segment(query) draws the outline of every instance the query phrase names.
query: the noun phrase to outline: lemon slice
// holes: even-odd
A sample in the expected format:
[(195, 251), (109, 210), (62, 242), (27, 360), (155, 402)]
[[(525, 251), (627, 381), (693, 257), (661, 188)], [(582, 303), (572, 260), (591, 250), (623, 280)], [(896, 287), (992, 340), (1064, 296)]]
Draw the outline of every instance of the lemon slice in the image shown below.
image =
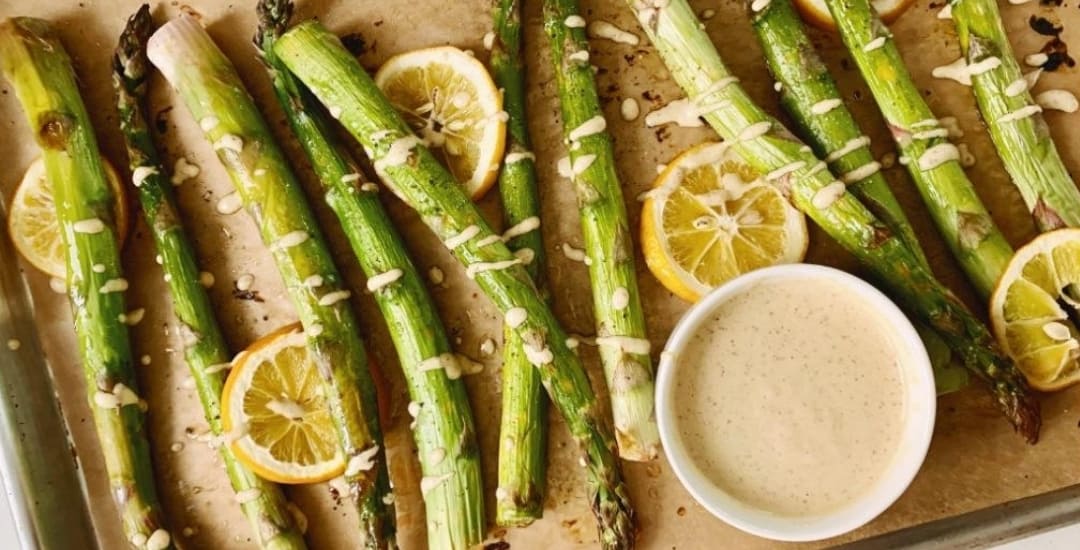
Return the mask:
[[(8, 223), (11, 237), (16, 248), (25, 259), (37, 268), (52, 277), (64, 279), (66, 275), (65, 251), (55, 209), (52, 185), (48, 182), (43, 159), (39, 158), (30, 164), (15, 192), (11, 203)], [(114, 216), (121, 248), (127, 234), (128, 224), (128, 209), (120, 179), (111, 164), (102, 158), (102, 163), (116, 199)]]
[(506, 113), (502, 109), (502, 96), (482, 63), (459, 48), (446, 46), (418, 50), (396, 55), (382, 65), (375, 76), (375, 82), (413, 129), (436, 154), (473, 199), (478, 199), (494, 184), (504, 149)]
[(1033, 387), (1046, 391), (1057, 390), (1080, 381), (1080, 344), (1076, 322), (1080, 315), (1080, 229), (1062, 229), (1042, 234), (1016, 252), (998, 283), (991, 298), (990, 313), (993, 331), (1000, 344), (1013, 359)]
[[(794, 4), (804, 19), (817, 27), (829, 30), (835, 30), (835, 23), (824, 0), (795, 0)], [(886, 24), (893, 22), (913, 4), (912, 0), (871, 0), (872, 6)]]
[(299, 323), (278, 330), (258, 340), (236, 358), (223, 390), (222, 403), (223, 429), (238, 459), (261, 477), (279, 483), (296, 484), (321, 482), (342, 475), (345, 469), (343, 453), (323, 394), (316, 366), (308, 355), (306, 337)]
[(647, 265), (666, 288), (686, 300), (695, 301), (712, 289), (742, 273), (771, 265), (802, 261), (808, 244), (804, 215), (791, 206), (778, 189), (768, 184), (729, 147), (722, 143), (706, 143), (694, 147), (681, 154), (659, 175), (643, 206), (641, 223), (642, 245)]

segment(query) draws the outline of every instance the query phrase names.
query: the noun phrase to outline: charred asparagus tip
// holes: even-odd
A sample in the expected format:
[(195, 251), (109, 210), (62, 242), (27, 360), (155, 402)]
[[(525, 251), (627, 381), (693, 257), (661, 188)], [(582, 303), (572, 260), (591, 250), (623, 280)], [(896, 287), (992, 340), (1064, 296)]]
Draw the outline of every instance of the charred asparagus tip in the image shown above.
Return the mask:
[(1038, 442), (1041, 425), (1040, 403), (1030, 393), (1012, 393), (1007, 402), (1002, 402), (1002, 407), (1006, 410), (1016, 432), (1023, 436), (1030, 445)]
[(286, 31), (295, 6), (291, 0), (260, 0), (256, 8), (258, 23), (258, 29), (254, 41), (258, 47), (263, 37), (268, 34), (273, 37), (279, 36)]
[(119, 40), (113, 59), (115, 74), (122, 76), (129, 90), (135, 92), (146, 76), (146, 43), (153, 29), (153, 24), (148, 3), (142, 5), (128, 20)]
[(606, 497), (599, 495), (593, 502), (593, 510), (599, 520), (599, 530), (602, 546), (606, 548), (617, 548), (628, 550), (634, 548), (636, 536), (635, 514), (626, 495), (616, 491), (609, 491)]

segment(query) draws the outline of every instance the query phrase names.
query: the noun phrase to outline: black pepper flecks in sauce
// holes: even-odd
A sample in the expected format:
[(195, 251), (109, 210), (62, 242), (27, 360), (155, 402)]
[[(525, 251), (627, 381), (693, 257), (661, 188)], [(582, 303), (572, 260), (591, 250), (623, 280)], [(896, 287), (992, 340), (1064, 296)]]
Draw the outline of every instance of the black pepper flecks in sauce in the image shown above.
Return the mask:
[(702, 473), (731, 495), (752, 506), (784, 516), (804, 516), (834, 512), (867, 492), (882, 476), (897, 451), (904, 422), (905, 389), (901, 369), (909, 356), (881, 314), (836, 283), (819, 277), (797, 283), (766, 280), (718, 307), (679, 356), (675, 379), (677, 427), (691, 457)]

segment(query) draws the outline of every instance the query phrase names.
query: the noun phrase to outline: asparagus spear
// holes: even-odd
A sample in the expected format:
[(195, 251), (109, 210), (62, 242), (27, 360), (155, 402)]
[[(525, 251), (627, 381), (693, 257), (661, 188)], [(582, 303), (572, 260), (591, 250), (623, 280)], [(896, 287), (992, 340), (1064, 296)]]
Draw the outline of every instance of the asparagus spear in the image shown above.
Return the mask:
[(324, 390), (348, 464), (344, 476), (359, 513), (360, 526), (369, 549), (394, 546), (394, 511), (378, 419), (374, 385), (369, 374), (358, 324), (347, 299), (342, 280), (301, 189), (260, 114), (230, 62), (196, 21), (184, 14), (159, 28), (148, 41), (148, 56), (182, 98), (211, 143), (270, 250), (308, 337), (308, 348), (324, 382)]
[[(864, 136), (851, 113), (842, 102), (839, 89), (810, 39), (789, 0), (771, 0), (763, 9), (751, 12), (753, 27), (763, 49), (768, 66), (777, 82), (782, 106), (791, 116), (817, 157), (826, 159), (831, 169), (840, 174), (851, 192), (909, 248), (925, 267), (930, 268), (924, 252), (906, 216), (875, 161), (869, 148), (870, 140)], [(815, 112), (814, 105), (837, 105), (826, 113)]]
[[(508, 240), (507, 244), (514, 252), (533, 255), (526, 269), (541, 293), (546, 291), (543, 283), (546, 263), (542, 234), (539, 230), (539, 201), (536, 172), (527, 125), (524, 69), (521, 28), (522, 2), (515, 0), (493, 0), (494, 34), (490, 62), (495, 82), (503, 89), (504, 107), (508, 114), (508, 152), (499, 177), (499, 189), (504, 209), (504, 219), (508, 228), (533, 228)], [(547, 405), (539, 375), (528, 361), (516, 332), (506, 326), (504, 330), (504, 359), (502, 369), (502, 409), (499, 441), (513, 441), (499, 446), (498, 485), (502, 492), (496, 502), (496, 523), (505, 526), (523, 526), (542, 516), (543, 498), (546, 482)]]
[(52, 185), (66, 258), (68, 290), (93, 419), (100, 440), (113, 496), (119, 509), (125, 535), (134, 547), (173, 548), (170, 533), (164, 528), (144, 426), (146, 403), (139, 398), (125, 317), (125, 292), (129, 283), (123, 278), (113, 210), (116, 199), (105, 177), (94, 132), (78, 90), (70, 58), (49, 22), (42, 20), (22, 17), (0, 21), (0, 67), (15, 89), (44, 158), (47, 176)]
[(901, 159), (919, 190), (934, 222), (975, 288), (983, 298), (987, 298), (1012, 256), (1013, 250), (992, 220), (959, 163), (959, 151), (948, 141), (946, 129), (942, 128), (915, 86), (886, 26), (879, 19), (868, 0), (826, 0), (843, 40), (858, 66), (887, 122), (902, 155)]
[[(222, 370), (230, 361), (226, 344), (214, 316), (213, 307), (202, 284), (194, 253), (180, 220), (170, 184), (149, 131), (145, 114), (147, 79), (146, 43), (153, 26), (148, 5), (144, 4), (128, 21), (113, 57), (113, 84), (117, 96), (121, 130), (124, 137), (134, 183), (147, 225), (151, 231), (174, 303), (174, 312), (178, 323), (201, 337), (195, 344), (184, 349), (185, 359), (191, 372), (211, 433), (216, 437), (222, 437), (220, 397), (223, 385)], [(306, 548), (285, 496), (278, 486), (260, 478), (238, 462), (229, 445), (221, 444), (218, 450), (234, 491), (238, 494), (255, 493), (259, 496), (241, 505), (252, 527), (256, 542), (262, 549), (291, 550)]]
[[(612, 144), (601, 109), (591, 66), (588, 61), (588, 43), (576, 0), (544, 0), (544, 26), (550, 42), (560, 100), (564, 138), (569, 147), (569, 158), (561, 161), (563, 175), (572, 179), (576, 189), (590, 276), (598, 335), (645, 339), (645, 325), (636, 278), (633, 247), (620, 186), (616, 172)], [(659, 434), (655, 418), (653, 373), (649, 356), (623, 347), (600, 345), (600, 353), (611, 398), (615, 430), (621, 458), (645, 462), (654, 459), (659, 451)]]
[[(840, 92), (828, 69), (822, 61), (789, 0), (774, 0), (758, 11), (751, 10), (752, 22), (770, 70), (777, 82), (782, 105), (791, 116), (817, 157), (827, 159), (833, 172), (848, 175), (844, 180), (851, 192), (906, 245), (926, 270), (931, 270), (930, 265), (909, 221), (874, 159), (869, 148), (870, 141), (861, 131), (852, 114), (842, 102)], [(924, 325), (918, 324), (919, 332), (928, 349), (940, 351), (931, 355), (939, 394), (954, 391), (966, 386), (968, 379), (966, 371), (952, 365), (952, 354), (941, 337)], [(840, 103), (825, 114), (814, 113), (814, 105), (835, 105)]]
[[(287, 27), (294, 4), (288, 0), (261, 0), (257, 8), (260, 26), (254, 40), (267, 66), (278, 101), (321, 182), (327, 202), (338, 217), (374, 293), (375, 300), (388, 325), (406, 377), (412, 402), (420, 406), (413, 428), (424, 480), (448, 479), (424, 492), (429, 549), (468, 549), (480, 544), (485, 535), (484, 502), (476, 432), (464, 385), (458, 377), (461, 369), (424, 370), (427, 364), (444, 360), (457, 362), (436, 309), (393, 224), (379, 201), (376, 184), (360, 182), (361, 169), (336, 139), (329, 120), (313, 96), (292, 76), (271, 48)], [(381, 280), (390, 282), (377, 290), (374, 283)]]
[(838, 181), (834, 181), (825, 165), (779, 123), (755, 105), (730, 74), (686, 0), (626, 0), (676, 80), (699, 108), (701, 114), (753, 167), (780, 185), (790, 185), (793, 203), (875, 273), (907, 309), (938, 331), (964, 360), (965, 366), (988, 384), (998, 406), (1017, 431), (1032, 443), (1037, 440), (1040, 422), (1038, 402), (1030, 395), (1025, 381), (1010, 360), (1001, 353), (986, 328), (946, 288), (942, 286), (901, 241)]
[[(374, 166), (384, 183), (409, 205), (444, 242), (488, 296), (505, 315), (505, 323), (523, 339), (523, 351), (530, 362), (537, 367), (541, 380), (583, 452), (582, 460), (588, 474), (591, 504), (598, 521), (600, 543), (606, 548), (632, 548), (634, 538), (633, 513), (615, 454), (615, 444), (581, 362), (567, 344), (567, 336), (518, 259), (494, 234), (477, 209), (449, 173), (411, 131), (357, 61), (332, 34), (316, 22), (308, 20), (281, 36), (273, 48), (276, 55), (324, 104), (340, 114), (339, 121), (372, 155)], [(607, 341), (635, 349), (647, 348), (648, 341), (613, 337)]]
[(961, 47), (969, 64), (975, 96), (996, 148), (1015, 184), (1018, 188), (1040, 231), (1048, 231), (1064, 227), (1080, 227), (1080, 195), (1056, 148), (1038, 107), (1028, 91), (1029, 84), (1022, 74), (1011, 48), (996, 3), (991, 0), (955, 0), (952, 4), (953, 19), (958, 31)]

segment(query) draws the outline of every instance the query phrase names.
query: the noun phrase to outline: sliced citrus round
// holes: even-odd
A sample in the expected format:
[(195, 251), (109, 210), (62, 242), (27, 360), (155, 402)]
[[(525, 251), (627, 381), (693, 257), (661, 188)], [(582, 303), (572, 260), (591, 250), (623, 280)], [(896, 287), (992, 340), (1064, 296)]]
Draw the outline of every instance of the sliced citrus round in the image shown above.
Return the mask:
[(261, 477), (278, 483), (297, 484), (322, 482), (341, 475), (345, 469), (345, 462), (334, 424), (322, 392), (317, 368), (308, 354), (306, 336), (298, 323), (282, 328), (260, 339), (236, 357), (223, 390), (222, 401), (222, 415), (223, 429), (238, 459)]
[(994, 333), (1000, 344), (1012, 358), (1034, 388), (1046, 391), (1057, 390), (1080, 381), (1080, 335), (1077, 324), (1080, 319), (1080, 229), (1062, 229), (1042, 234), (1016, 252), (994, 290), (990, 304), (990, 316)]
[(768, 184), (728, 146), (722, 143), (704, 143), (683, 152), (658, 176), (643, 205), (641, 224), (641, 240), (647, 266), (666, 288), (687, 301), (696, 301), (710, 290), (742, 273), (775, 264), (800, 262), (805, 255), (808, 239), (804, 216), (791, 205), (776, 187)]
[[(38, 158), (30, 164), (15, 192), (11, 203), (8, 222), (10, 234), (17, 250), (30, 263), (52, 277), (64, 279), (66, 275), (65, 253), (56, 213), (52, 186), (47, 179), (43, 158)], [(118, 175), (110, 163), (101, 159), (116, 201), (114, 216), (121, 248), (126, 237), (129, 222), (127, 201)]]
[(375, 76), (375, 82), (426, 145), (431, 148), (474, 200), (479, 198), (494, 184), (504, 149), (506, 113), (502, 109), (502, 96), (484, 65), (474, 57), (455, 47), (445, 46), (416, 50), (394, 56), (382, 65)]
[[(794, 4), (804, 19), (817, 27), (829, 30), (835, 30), (836, 26), (825, 0), (795, 0)], [(891, 23), (901, 16), (912, 4), (914, 0), (872, 0), (871, 3), (874, 9), (885, 23)]]

